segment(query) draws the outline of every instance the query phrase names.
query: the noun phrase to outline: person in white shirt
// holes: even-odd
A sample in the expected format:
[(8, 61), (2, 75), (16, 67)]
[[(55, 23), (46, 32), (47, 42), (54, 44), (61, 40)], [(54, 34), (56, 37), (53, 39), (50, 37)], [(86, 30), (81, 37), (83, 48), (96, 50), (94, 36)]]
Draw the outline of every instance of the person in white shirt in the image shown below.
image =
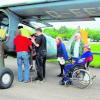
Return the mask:
[(77, 33), (74, 38), (74, 41), (72, 42), (70, 52), (72, 57), (76, 59), (80, 57), (82, 54), (84, 49), (83, 44), (81, 40), (81, 36), (80, 33)]

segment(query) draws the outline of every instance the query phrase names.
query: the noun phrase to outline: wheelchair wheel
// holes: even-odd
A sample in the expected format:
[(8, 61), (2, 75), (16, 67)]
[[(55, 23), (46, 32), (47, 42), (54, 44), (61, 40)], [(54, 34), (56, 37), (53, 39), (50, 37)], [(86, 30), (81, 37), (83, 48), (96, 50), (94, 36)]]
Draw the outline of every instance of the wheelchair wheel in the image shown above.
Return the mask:
[(90, 75), (89, 72), (83, 69), (78, 69), (74, 71), (73, 70), (72, 79), (72, 84), (77, 87), (82, 89), (88, 87), (91, 81)]

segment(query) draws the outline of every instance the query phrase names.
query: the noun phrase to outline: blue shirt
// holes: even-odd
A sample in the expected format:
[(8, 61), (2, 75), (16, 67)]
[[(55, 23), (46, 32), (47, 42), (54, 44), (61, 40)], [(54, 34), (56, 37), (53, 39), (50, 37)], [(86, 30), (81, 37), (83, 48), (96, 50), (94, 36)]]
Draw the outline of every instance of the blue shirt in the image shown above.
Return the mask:
[[(80, 63), (83, 64), (81, 63), (85, 64), (86, 62), (86, 58), (93, 57), (93, 55), (91, 51), (86, 51), (88, 52), (84, 52), (80, 58), (76, 60), (75, 64), (78, 64)], [(90, 62), (91, 62), (91, 61), (90, 60)]]
[(93, 56), (92, 52), (90, 51), (86, 51), (88, 52), (84, 52), (81, 57), (81, 58), (85, 58)]
[(57, 47), (57, 57), (63, 57), (65, 59), (63, 60), (68, 60), (68, 54), (65, 46), (64, 43), (61, 42)]

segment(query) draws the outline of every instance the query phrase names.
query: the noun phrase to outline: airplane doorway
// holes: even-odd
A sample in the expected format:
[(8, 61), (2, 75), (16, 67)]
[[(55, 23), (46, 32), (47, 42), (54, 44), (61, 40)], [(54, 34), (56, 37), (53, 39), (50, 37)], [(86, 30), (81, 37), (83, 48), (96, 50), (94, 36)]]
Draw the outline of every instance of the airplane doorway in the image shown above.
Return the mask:
[(4, 12), (0, 11), (0, 29), (3, 29), (6, 35), (7, 33), (8, 35), (9, 22), (9, 18), (8, 17)]

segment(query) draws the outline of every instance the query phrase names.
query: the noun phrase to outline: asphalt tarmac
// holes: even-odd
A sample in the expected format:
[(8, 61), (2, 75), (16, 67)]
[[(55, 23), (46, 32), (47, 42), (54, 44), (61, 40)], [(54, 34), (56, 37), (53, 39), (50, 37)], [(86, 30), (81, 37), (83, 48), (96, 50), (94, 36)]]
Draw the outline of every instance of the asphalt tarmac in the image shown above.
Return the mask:
[[(0, 90), (0, 100), (100, 100), (100, 69), (94, 69), (92, 68), (90, 69), (92, 73), (96, 74), (96, 78), (92, 86), (84, 89), (80, 89), (73, 86), (68, 86), (70, 87), (64, 86), (59, 85), (59, 80), (61, 79), (57, 77), (57, 74), (59, 74), (59, 65), (56, 63), (47, 63), (46, 66), (46, 80), (45, 78), (44, 82), (33, 82), (35, 81), (28, 83), (18, 82), (17, 77), (17, 69), (16, 58), (8, 57), (9, 58), (5, 59), (5, 65), (13, 70), (15, 78), (13, 84), (11, 88), (3, 90)], [(35, 77), (35, 72), (32, 72), (31, 75), (31, 77)]]

